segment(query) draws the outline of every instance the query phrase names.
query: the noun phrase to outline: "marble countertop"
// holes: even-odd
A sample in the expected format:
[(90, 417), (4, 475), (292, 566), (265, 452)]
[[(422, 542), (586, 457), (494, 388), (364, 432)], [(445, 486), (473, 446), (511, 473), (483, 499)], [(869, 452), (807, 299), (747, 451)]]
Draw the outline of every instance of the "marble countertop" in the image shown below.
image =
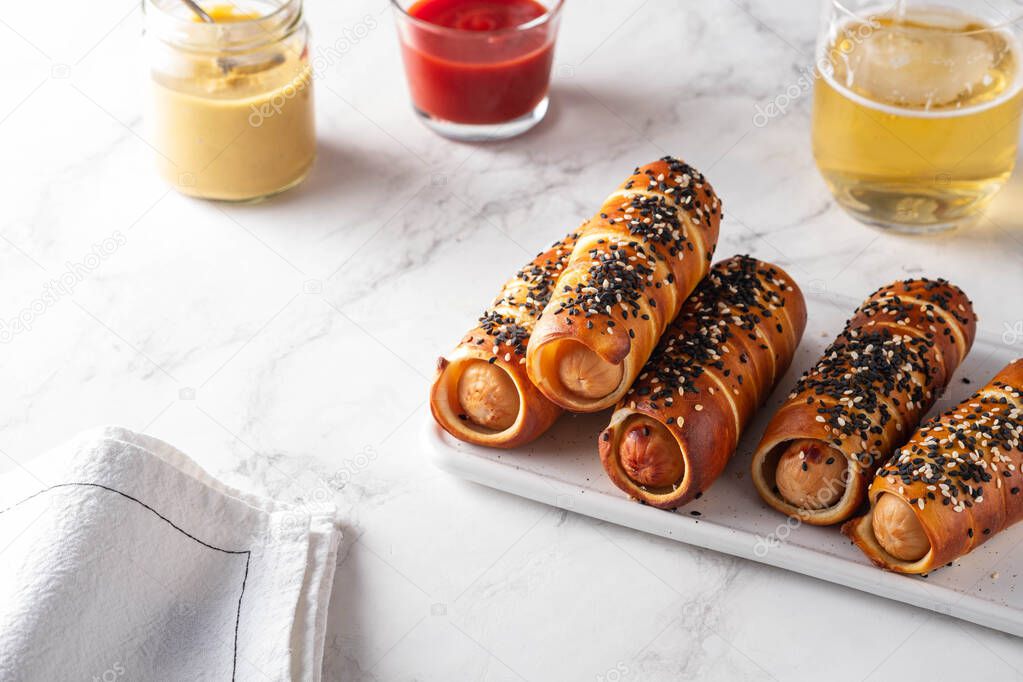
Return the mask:
[[(441, 140), (418, 124), (409, 108), (392, 19), (383, 0), (309, 1), (307, 8), (319, 69), (315, 83), (320, 146), (317, 165), (304, 185), (264, 205), (230, 206), (185, 199), (161, 183), (153, 171), (142, 119), (141, 14), (137, 0), (100, 3), (9, 3), (0, 13), (0, 55), (7, 66), (0, 102), (1, 320), (27, 319), (29, 329), (2, 337), (0, 370), (0, 469), (23, 466), (45, 481), (46, 463), (29, 459), (86, 427), (113, 422), (169, 440), (230, 484), (291, 501), (335, 501), (344, 509), (346, 539), (333, 595), (324, 669), (330, 680), (552, 680), (923, 679), (927, 661), (940, 661), (943, 678), (1023, 679), (1023, 648), (1008, 635), (761, 565), (651, 537), (456, 480), (431, 466), (417, 443), (436, 355), (449, 350), (510, 272), (591, 212), (632, 166), (669, 153), (682, 156), (709, 175), (726, 206), (719, 255), (747, 252), (780, 264), (812, 290), (841, 292), (858, 299), (883, 282), (911, 275), (946, 276), (975, 299), (983, 330), (1022, 342), (1023, 180), (1015, 179), (978, 226), (924, 240), (891, 236), (858, 225), (836, 207), (814, 167), (809, 147), (809, 93), (790, 97), (784, 114), (756, 126), (756, 109), (791, 91), (812, 61), (817, 5), (799, 1), (570, 0), (565, 10), (548, 119), (526, 137), (498, 145), (468, 146)], [(68, 274), (67, 286), (46, 297), (47, 284)]]

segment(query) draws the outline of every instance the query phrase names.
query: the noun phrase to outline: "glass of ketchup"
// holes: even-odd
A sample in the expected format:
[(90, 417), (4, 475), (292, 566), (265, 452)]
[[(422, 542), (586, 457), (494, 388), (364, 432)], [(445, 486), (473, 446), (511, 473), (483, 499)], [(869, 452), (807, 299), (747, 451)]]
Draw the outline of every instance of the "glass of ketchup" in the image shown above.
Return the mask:
[(542, 120), (548, 108), (548, 91), (554, 47), (563, 0), (392, 0), (397, 18), (399, 35), (412, 102), (417, 114), (427, 126), (443, 136), (462, 141), (491, 141), (505, 139), (524, 133)]

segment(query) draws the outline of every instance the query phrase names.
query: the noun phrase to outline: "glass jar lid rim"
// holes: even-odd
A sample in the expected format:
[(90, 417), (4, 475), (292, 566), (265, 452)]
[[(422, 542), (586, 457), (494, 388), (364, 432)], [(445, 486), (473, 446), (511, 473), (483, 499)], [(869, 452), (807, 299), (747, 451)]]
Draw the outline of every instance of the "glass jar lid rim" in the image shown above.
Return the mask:
[(254, 17), (230, 22), (208, 23), (197, 21), (186, 5), (178, 0), (143, 0), (146, 31), (152, 31), (167, 42), (194, 49), (232, 50), (243, 50), (280, 41), (289, 36), (302, 20), (302, 0), (275, 0), (260, 3), (267, 5), (269, 10)]

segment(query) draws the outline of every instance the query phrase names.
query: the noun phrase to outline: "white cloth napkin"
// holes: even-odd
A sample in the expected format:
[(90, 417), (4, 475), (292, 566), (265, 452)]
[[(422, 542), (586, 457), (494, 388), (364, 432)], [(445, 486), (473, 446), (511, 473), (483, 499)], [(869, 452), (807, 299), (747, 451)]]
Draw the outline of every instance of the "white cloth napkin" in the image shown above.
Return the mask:
[(106, 682), (137, 680), (290, 680), (320, 680), (328, 601), (333, 581), (340, 532), (333, 506), (296, 507), (242, 493), (218, 482), (181, 452), (159, 440), (116, 427), (87, 432), (44, 456), (46, 463), (28, 467), (48, 473), (45, 484), (19, 469), (0, 477), (0, 680), (99, 680)]

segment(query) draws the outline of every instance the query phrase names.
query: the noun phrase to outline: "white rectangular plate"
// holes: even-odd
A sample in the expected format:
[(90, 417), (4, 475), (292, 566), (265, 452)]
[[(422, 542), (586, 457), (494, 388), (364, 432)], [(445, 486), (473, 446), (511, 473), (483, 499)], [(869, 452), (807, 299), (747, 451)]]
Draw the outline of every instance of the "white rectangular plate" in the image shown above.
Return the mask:
[[(597, 454), (596, 438), (609, 419), (610, 411), (592, 415), (564, 415), (547, 434), (528, 446), (506, 452), (470, 445), (452, 438), (428, 418), (423, 431), (424, 444), (438, 466), (450, 473), (500, 490), (641, 531), (757, 561), (957, 617), (1018, 636), (1023, 636), (1023, 592), (1014, 590), (1018, 574), (1023, 573), (1023, 556), (1014, 550), (1023, 540), (1023, 523), (1000, 534), (964, 558), (923, 578), (899, 575), (877, 569), (834, 527), (812, 527), (787, 518), (764, 505), (752, 486), (748, 469), (751, 455), (769, 419), (802, 372), (814, 364), (828, 343), (836, 336), (858, 303), (843, 297), (808, 295), (808, 327), (790, 370), (747, 431), (727, 470), (702, 497), (672, 513), (635, 503), (607, 480)], [(980, 338), (931, 414), (943, 411), (972, 393), (1017, 356), (1016, 339)]]

